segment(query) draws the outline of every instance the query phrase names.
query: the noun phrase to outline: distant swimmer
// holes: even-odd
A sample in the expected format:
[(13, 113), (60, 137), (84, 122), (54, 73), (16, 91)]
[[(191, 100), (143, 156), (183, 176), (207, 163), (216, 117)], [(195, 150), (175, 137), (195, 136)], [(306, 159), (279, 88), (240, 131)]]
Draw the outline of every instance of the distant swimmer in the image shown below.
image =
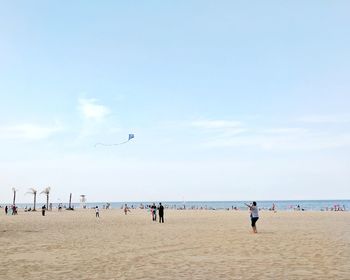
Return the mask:
[(259, 217), (259, 211), (257, 205), (257, 204), (255, 201), (251, 204), (253, 205), (244, 204), (249, 207), (250, 211), (251, 224), (254, 233), (257, 233), (256, 222), (258, 221)]
[(164, 208), (162, 204), (163, 203), (159, 203), (158, 211), (159, 213), (159, 223), (164, 223)]
[(99, 208), (97, 205), (95, 208), (95, 214), (96, 218), (99, 218), (99, 211), (100, 213)]

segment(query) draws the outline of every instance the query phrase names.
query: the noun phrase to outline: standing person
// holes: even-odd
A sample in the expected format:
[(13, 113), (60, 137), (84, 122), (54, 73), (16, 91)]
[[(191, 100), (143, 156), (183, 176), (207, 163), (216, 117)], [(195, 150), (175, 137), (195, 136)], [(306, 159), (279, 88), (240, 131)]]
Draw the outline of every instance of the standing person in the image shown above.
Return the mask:
[(257, 205), (258, 204), (254, 201), (251, 205), (246, 204), (249, 208), (250, 212), (251, 224), (254, 233), (257, 233), (256, 223), (259, 218), (259, 213)]
[(153, 205), (151, 207), (152, 220), (155, 221), (157, 220), (157, 208), (154, 202)]
[(275, 204), (273, 202), (272, 209), (271, 207), (272, 211), (274, 211), (275, 214), (277, 212)]
[(8, 215), (8, 206), (6, 204), (5, 209), (5, 214)]
[(159, 223), (164, 223), (164, 208), (162, 204), (163, 203), (159, 203), (158, 212), (159, 210)]
[(125, 204), (124, 208), (124, 212), (126, 216), (127, 214), (127, 212), (131, 212), (128, 206), (126, 205), (128, 204)]
[(44, 204), (42, 207), (42, 216), (45, 216), (46, 207)]
[(96, 218), (99, 218), (99, 208), (97, 205), (95, 208), (95, 214)]

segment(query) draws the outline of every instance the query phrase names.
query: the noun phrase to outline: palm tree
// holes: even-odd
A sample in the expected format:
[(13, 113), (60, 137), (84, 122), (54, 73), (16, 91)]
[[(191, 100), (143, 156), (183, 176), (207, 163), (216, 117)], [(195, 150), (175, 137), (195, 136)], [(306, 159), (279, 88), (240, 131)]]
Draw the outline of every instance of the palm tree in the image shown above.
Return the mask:
[(12, 189), (13, 193), (13, 205), (15, 205), (16, 199), (16, 194), (18, 190), (17, 189), (13, 187)]
[(30, 188), (28, 192), (26, 193), (31, 194), (34, 196), (33, 210), (31, 211), (36, 211), (36, 200), (37, 190), (33, 188)]
[(49, 196), (51, 188), (50, 187), (46, 187), (41, 193), (46, 195), (47, 200), (46, 207), (47, 211), (49, 208)]

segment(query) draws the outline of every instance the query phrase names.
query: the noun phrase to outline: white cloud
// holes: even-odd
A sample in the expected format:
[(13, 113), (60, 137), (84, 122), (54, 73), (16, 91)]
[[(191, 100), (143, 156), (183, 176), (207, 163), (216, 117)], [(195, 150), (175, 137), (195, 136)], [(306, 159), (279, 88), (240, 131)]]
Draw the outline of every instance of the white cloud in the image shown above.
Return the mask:
[(79, 110), (84, 118), (88, 120), (100, 121), (110, 114), (110, 110), (106, 106), (96, 103), (99, 102), (95, 99), (88, 99), (80, 98), (79, 101)]
[(58, 132), (63, 130), (62, 126), (58, 123), (51, 126), (37, 124), (29, 123), (25, 123), (21, 124), (16, 124), (12, 125), (0, 126), (0, 139), (12, 139), (33, 140), (37, 140), (46, 139)]

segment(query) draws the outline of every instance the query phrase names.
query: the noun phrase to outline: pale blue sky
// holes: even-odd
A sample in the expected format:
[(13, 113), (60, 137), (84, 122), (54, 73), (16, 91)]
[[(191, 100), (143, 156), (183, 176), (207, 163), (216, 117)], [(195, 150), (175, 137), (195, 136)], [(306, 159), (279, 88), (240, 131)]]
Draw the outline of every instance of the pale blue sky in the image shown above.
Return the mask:
[[(25, 193), (30, 186), (42, 189), (48, 185), (52, 186), (52, 201), (65, 200), (71, 190), (77, 196), (83, 193), (92, 201), (155, 200), (186, 200), (295, 199), (350, 198), (350, 81), (350, 32), (349, 1), (127, 1), (6, 1), (0, 1), (0, 201), (11, 201), (13, 185), (19, 189), (19, 201), (32, 201)], [(127, 138), (128, 133), (135, 133), (136, 138), (129, 144), (112, 148), (94, 147), (95, 142), (118, 142)]]

